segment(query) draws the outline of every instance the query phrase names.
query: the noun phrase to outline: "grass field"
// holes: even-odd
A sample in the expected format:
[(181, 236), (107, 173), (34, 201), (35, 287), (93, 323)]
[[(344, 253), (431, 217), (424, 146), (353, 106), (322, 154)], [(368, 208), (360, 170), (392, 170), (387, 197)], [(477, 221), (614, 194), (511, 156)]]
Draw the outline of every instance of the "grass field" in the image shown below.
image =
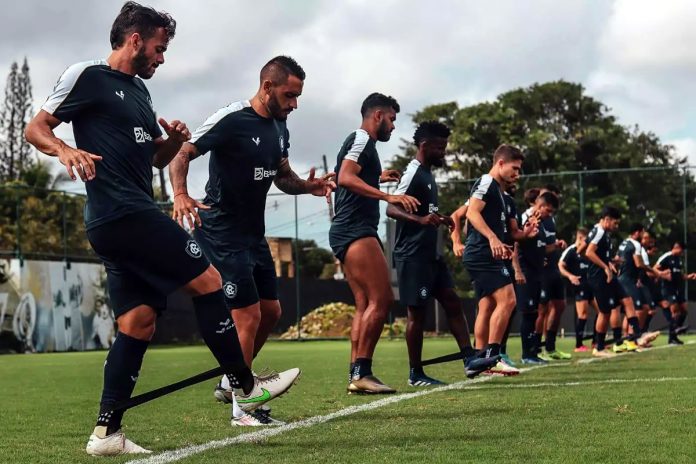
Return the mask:
[[(289, 394), (271, 404), (276, 417), (293, 422), (341, 411), (343, 416), (315, 424), (311, 421), (299, 422), (304, 427), (276, 429), (271, 437), (248, 436), (216, 449), (203, 450), (177, 462), (188, 463), (285, 463), (470, 462), (657, 463), (696, 463), (696, 449), (693, 436), (696, 424), (696, 344), (653, 350), (590, 363), (581, 362), (590, 356), (576, 357), (572, 362), (531, 370), (513, 379), (489, 378), (465, 383), (460, 361), (428, 368), (427, 373), (452, 383), (449, 388), (415, 397), (390, 396), (382, 407), (374, 407), (380, 398), (345, 395), (348, 342), (300, 342), (270, 342), (255, 365), (281, 369), (298, 366), (303, 369), (302, 379)], [(63, 463), (96, 462), (83, 451), (97, 412), (104, 352), (0, 356), (0, 383), (4, 392), (0, 401), (0, 463)], [(148, 462), (171, 462), (157, 453), (257, 432), (261, 429), (233, 428), (228, 423), (228, 407), (213, 402), (211, 382), (196, 386), (134, 409), (125, 416), (127, 436), (156, 453)], [(155, 348), (147, 353), (136, 394), (213, 367), (212, 356), (202, 347)], [(425, 391), (406, 386), (407, 366), (404, 340), (384, 341), (379, 343), (374, 372), (403, 393)], [(453, 352), (454, 343), (449, 339), (430, 339), (425, 342), (426, 357)], [(107, 462), (122, 463), (135, 458), (104, 458)], [(571, 350), (571, 340), (560, 340), (560, 348)], [(509, 343), (518, 350), (518, 338)], [(664, 346), (664, 335), (656, 346)], [(363, 404), (364, 408), (344, 409)]]

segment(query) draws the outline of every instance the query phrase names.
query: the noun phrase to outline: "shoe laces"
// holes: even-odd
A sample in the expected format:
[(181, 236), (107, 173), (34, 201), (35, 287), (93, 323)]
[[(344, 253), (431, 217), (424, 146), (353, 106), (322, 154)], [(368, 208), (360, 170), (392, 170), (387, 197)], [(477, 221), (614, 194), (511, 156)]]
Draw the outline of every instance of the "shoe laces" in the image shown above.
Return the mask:
[(256, 376), (259, 383), (267, 383), (276, 380), (280, 377), (278, 372), (267, 368), (263, 368)]

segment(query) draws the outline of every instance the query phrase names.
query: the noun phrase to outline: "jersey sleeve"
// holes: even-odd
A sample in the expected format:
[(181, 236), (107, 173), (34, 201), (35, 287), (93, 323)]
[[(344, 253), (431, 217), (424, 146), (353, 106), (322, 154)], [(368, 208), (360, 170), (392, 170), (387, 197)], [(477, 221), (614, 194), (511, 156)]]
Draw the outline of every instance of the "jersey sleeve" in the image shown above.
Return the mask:
[(488, 197), (490, 192), (493, 179), (490, 175), (484, 175), (475, 183), (472, 189), (471, 196), (473, 198), (484, 201), (489, 201)]
[(197, 149), (199, 154), (203, 155), (215, 148), (223, 145), (231, 139), (234, 131), (232, 117), (222, 109), (212, 115), (199, 127), (193, 133), (190, 141)]
[(604, 235), (604, 230), (599, 228), (596, 228), (591, 232), (587, 239), (588, 244), (592, 243), (593, 244), (598, 245), (602, 239)]
[(406, 170), (403, 174), (396, 189), (395, 194), (400, 195), (406, 194), (409, 189), (414, 182), (418, 168), (418, 166), (414, 163), (409, 163)]
[(364, 152), (369, 140), (369, 136), (367, 132), (363, 130), (357, 130), (350, 146), (346, 152), (344, 159), (350, 160), (357, 163), (362, 167), (364, 166), (365, 160)]
[(63, 122), (67, 123), (71, 121), (81, 113), (91, 107), (94, 103), (94, 96), (93, 89), (98, 85), (90, 81), (94, 80), (95, 75), (84, 71), (96, 63), (87, 61), (86, 63), (80, 63), (70, 66), (61, 76), (55, 86), (51, 94), (41, 108)]
[(559, 260), (567, 264), (571, 262), (572, 259), (570, 254), (575, 252), (570, 250), (574, 250), (574, 246), (570, 246), (565, 249), (561, 255)]

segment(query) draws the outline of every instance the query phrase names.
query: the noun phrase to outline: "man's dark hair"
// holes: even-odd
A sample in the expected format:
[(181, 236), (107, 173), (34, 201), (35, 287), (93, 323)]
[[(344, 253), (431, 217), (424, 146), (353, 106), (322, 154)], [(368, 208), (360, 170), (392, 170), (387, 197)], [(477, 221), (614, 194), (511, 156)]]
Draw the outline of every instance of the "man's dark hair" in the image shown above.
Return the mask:
[(588, 235), (588, 231), (586, 228), (582, 227), (578, 227), (576, 230), (576, 234), (578, 234), (586, 236)]
[(621, 214), (619, 210), (617, 208), (610, 206), (606, 205), (608, 206), (604, 206), (600, 214), (600, 218), (610, 217), (612, 219), (619, 219), (621, 218)]
[(417, 145), (426, 140), (430, 140), (436, 138), (442, 138), (446, 139), (451, 135), (451, 130), (443, 123), (436, 121), (426, 121), (418, 125), (414, 134), (414, 143)]
[(674, 246), (678, 246), (683, 249), (684, 249), (684, 246), (682, 241), (678, 240), (676, 240), (673, 245), (674, 248)]
[(524, 194), (524, 200), (525, 204), (530, 205), (531, 205), (535, 202), (537, 197), (538, 197), (540, 190), (541, 189), (536, 188), (532, 188), (527, 190), (526, 190)]
[(544, 187), (544, 189), (553, 193), (556, 195), (560, 195), (561, 192), (559, 187), (554, 184), (546, 184)]
[(549, 205), (555, 209), (558, 209), (559, 205), (558, 197), (550, 191), (546, 191), (538, 196), (537, 199), (542, 199), (545, 203)]
[(638, 222), (631, 224), (631, 226), (629, 229), (629, 234), (631, 235), (637, 232), (643, 232), (644, 230), (644, 226), (640, 223), (636, 223)]
[(134, 33), (138, 33), (145, 41), (153, 36), (156, 30), (161, 27), (165, 29), (168, 41), (174, 37), (176, 28), (176, 22), (167, 12), (160, 12), (152, 8), (141, 5), (133, 1), (127, 1), (121, 9), (112, 26), (110, 34), (110, 42), (113, 50), (117, 49), (123, 45), (127, 36)]
[(501, 144), (495, 151), (493, 155), (493, 161), (494, 163), (501, 159), (505, 161), (519, 160), (523, 161), (525, 159), (524, 155), (520, 149), (514, 146), (507, 144)]
[(363, 102), (360, 110), (363, 118), (371, 112), (371, 110), (381, 108), (392, 108), (396, 113), (400, 113), (400, 106), (395, 98), (376, 92), (369, 95)]
[(285, 84), (290, 75), (294, 76), (304, 82), (306, 75), (302, 67), (292, 58), (288, 56), (281, 55), (273, 58), (264, 65), (260, 72), (260, 81), (269, 80), (275, 84)]

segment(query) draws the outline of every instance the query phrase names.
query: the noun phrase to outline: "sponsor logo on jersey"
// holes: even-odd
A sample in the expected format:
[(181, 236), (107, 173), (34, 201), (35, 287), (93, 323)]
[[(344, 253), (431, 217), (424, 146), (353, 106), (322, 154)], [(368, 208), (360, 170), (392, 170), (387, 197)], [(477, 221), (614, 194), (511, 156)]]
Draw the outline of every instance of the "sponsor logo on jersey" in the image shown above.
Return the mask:
[(254, 170), (254, 180), (262, 180), (268, 178), (272, 178), (276, 175), (277, 171), (278, 170), (267, 170), (261, 167), (255, 167)]
[(223, 286), (223, 290), (226, 296), (227, 297), (231, 299), (235, 298), (237, 294), (237, 285), (234, 283), (230, 282), (226, 282)]
[(260, 137), (252, 137), (252, 140), (258, 147), (260, 143)]
[(194, 258), (200, 258), (202, 255), (202, 251), (200, 247), (195, 240), (190, 239), (187, 242), (185, 250), (188, 255)]
[(431, 203), (430, 203), (428, 207), (428, 212), (431, 213), (436, 213), (439, 211), (439, 207), (438, 206)]
[(137, 143), (142, 143), (151, 142), (152, 140), (152, 136), (141, 127), (134, 127), (134, 129), (135, 139)]
[(283, 151), (284, 151), (285, 147), (284, 141), (284, 137), (282, 136), (280, 136), (279, 139), (280, 150)]
[(124, 100), (125, 94), (123, 90), (119, 91), (115, 91), (115, 94), (123, 100)]

